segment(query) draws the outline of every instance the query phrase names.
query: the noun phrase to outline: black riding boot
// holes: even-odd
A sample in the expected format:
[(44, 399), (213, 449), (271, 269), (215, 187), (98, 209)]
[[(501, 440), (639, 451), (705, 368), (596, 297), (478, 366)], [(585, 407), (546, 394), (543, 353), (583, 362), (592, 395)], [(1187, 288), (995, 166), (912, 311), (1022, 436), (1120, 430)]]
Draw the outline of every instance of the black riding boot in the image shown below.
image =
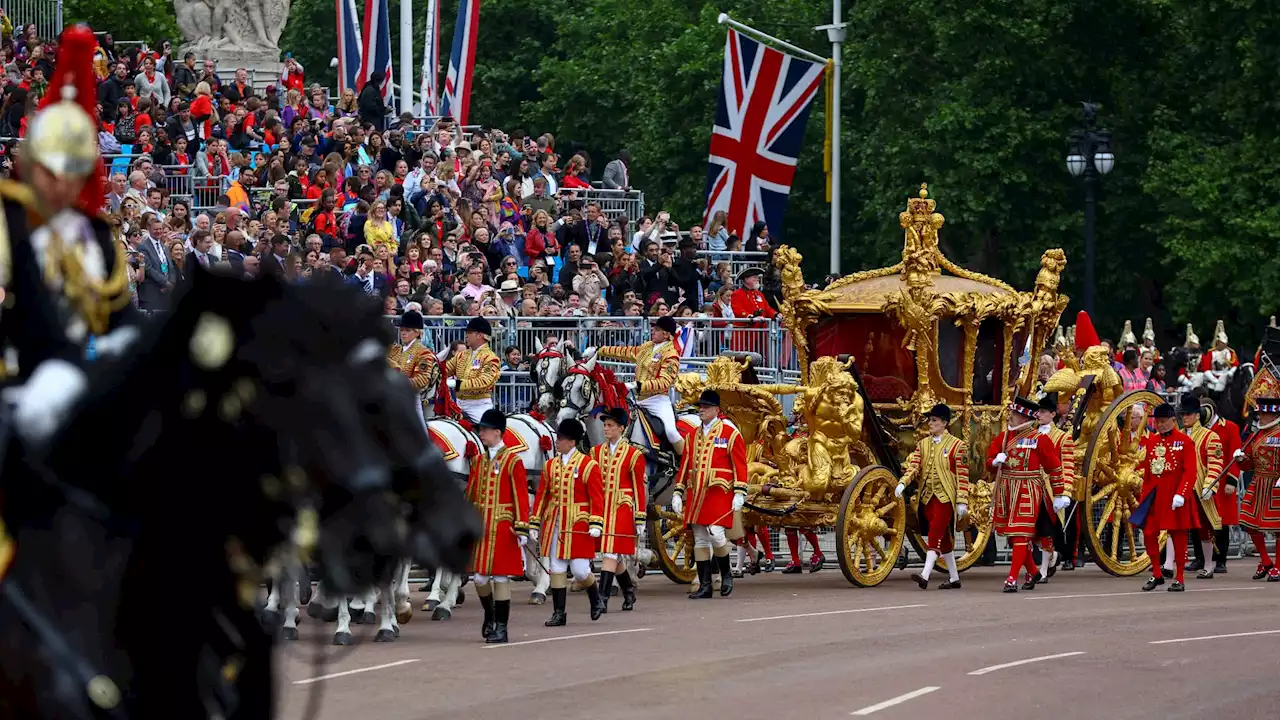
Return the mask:
[(727, 554), (723, 556), (714, 556), (714, 560), (718, 566), (722, 582), (720, 593), (721, 597), (726, 597), (730, 595), (733, 589), (733, 582), (730, 564), (730, 558)]
[(492, 631), (486, 639), (486, 644), (499, 644), (508, 642), (508, 626), (511, 600), (493, 601), (494, 617), (494, 623)]
[(550, 588), (552, 598), (553, 608), (553, 612), (549, 620), (544, 623), (545, 626), (552, 627), (564, 626), (567, 622), (567, 617), (565, 612), (567, 593), (567, 588)]
[(691, 599), (708, 599), (712, 597), (712, 592), (713, 588), (712, 581), (712, 560), (696, 560), (699, 583), (699, 587), (687, 596)]
[(635, 585), (629, 573), (625, 569), (624, 571), (616, 576), (617, 582), (621, 589), (624, 600), (622, 606), (622, 611), (629, 611), (633, 610), (636, 599)]
[(605, 611), (600, 585), (594, 582), (585, 588), (585, 591), (591, 604), (590, 609), (590, 616), (592, 621), (598, 620)]
[(614, 572), (602, 571), (600, 577), (599, 583), (600, 595), (600, 610), (601, 614), (608, 614), (607, 606), (608, 600), (612, 593), (615, 576)]
[(480, 596), (480, 602), (484, 611), (484, 617), (482, 627), (482, 638), (488, 639), (494, 630), (495, 615), (494, 612), (494, 602), (491, 595)]

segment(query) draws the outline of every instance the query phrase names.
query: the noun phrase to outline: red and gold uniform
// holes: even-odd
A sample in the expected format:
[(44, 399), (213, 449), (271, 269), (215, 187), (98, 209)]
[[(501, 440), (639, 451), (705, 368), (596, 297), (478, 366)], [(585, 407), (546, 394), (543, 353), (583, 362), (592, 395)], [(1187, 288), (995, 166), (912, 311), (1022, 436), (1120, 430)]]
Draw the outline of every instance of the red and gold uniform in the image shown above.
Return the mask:
[(1244, 470), (1252, 470), (1252, 481), (1243, 498), (1239, 521), (1239, 525), (1252, 533), (1280, 532), (1280, 488), (1274, 487), (1280, 478), (1280, 425), (1274, 425), (1266, 429), (1257, 431), (1242, 448), (1245, 456), (1238, 464)]
[[(1072, 434), (1051, 423), (1039, 427), (1039, 432), (1049, 438), (1061, 460), (1064, 493), (1073, 501), (1064, 511), (1062, 517), (1063, 521), (1071, 526), (1071, 530), (1064, 525), (1067, 559), (1074, 563), (1074, 554), (1078, 545), (1078, 528), (1082, 525), (1084, 520), (1077, 507), (1073, 507), (1082, 495), (1087, 500), (1089, 488), (1076, 486), (1084, 484), (1077, 477), (1075, 470), (1075, 446)], [(1054, 538), (1050, 536), (1041, 538), (1044, 564), (1041, 568), (1042, 579), (1046, 578), (1051, 568), (1051, 557), (1054, 550)], [(1057, 411), (1056, 402), (1053, 411)]]
[(646, 506), (647, 480), (644, 455), (623, 438), (615, 445), (611, 446), (606, 442), (591, 448), (590, 456), (600, 468), (603, 490), (603, 528), (600, 552), (611, 555), (635, 555), (637, 537), (646, 520)]
[(522, 550), (518, 538), (528, 534), (530, 516), (526, 472), (518, 453), (504, 446), (487, 448), (472, 460), (466, 490), (467, 495), (481, 516), (483, 536), (473, 549), (471, 571), (482, 576), (518, 576), (524, 573)]
[(1199, 501), (1199, 513), (1197, 518), (1202, 540), (1212, 537), (1212, 532), (1221, 528), (1222, 524), (1217, 508), (1216, 497), (1203, 498), (1199, 497), (1207, 490), (1208, 484), (1217, 480), (1220, 486), (1215, 489), (1215, 493), (1220, 492), (1222, 481), (1218, 479), (1222, 472), (1224, 460), (1223, 446), (1219, 435), (1198, 423), (1184, 430), (1195, 446), (1196, 468), (1196, 480), (1194, 491)]
[(575, 450), (567, 456), (557, 455), (546, 464), (536, 497), (530, 524), (540, 531), (540, 555), (554, 560), (590, 560), (594, 558), (598, 542), (588, 534), (592, 527), (603, 528), (604, 501), (600, 466), (589, 456)]
[[(1237, 488), (1241, 486), (1239, 464), (1235, 463), (1229, 466), (1214, 497), (1221, 524), (1224, 528), (1238, 525), (1240, 519), (1239, 508), (1235, 492), (1228, 492), (1228, 488)], [(1218, 415), (1210, 425), (1210, 430), (1217, 434), (1222, 446), (1224, 463), (1230, 463), (1236, 451), (1241, 448), (1241, 437), (1239, 425)], [(1219, 550), (1225, 553), (1225, 546)]]
[[(681, 434), (669, 394), (676, 381), (679, 370), (680, 355), (671, 341), (657, 343), (649, 340), (637, 347), (627, 346), (608, 346), (599, 348), (596, 353), (599, 357), (635, 363), (635, 392), (638, 399), (637, 405), (655, 416), (663, 425), (663, 435), (672, 446), (679, 448)], [(670, 321), (668, 326), (674, 331), (674, 323)]]
[(738, 429), (720, 417), (709, 426), (702, 426), (685, 431), (686, 450), (682, 457), (674, 492), (682, 497), (685, 524), (692, 525), (728, 527), (733, 524), (733, 498), (735, 494), (747, 494), (747, 476), (746, 447)]
[(945, 431), (940, 437), (929, 436), (919, 441), (907, 460), (908, 470), (902, 481), (906, 485), (918, 485), (920, 489), (913, 499), (921, 533), (927, 537), (927, 548), (944, 555), (954, 549), (955, 506), (968, 504), (969, 492), (968, 452), (966, 443)]
[[(994, 494), (994, 526), (999, 534), (1013, 538), (1030, 538), (1046, 533), (1042, 527), (1037, 533), (1037, 522), (1051, 510), (1053, 497), (1064, 495), (1063, 464), (1056, 447), (1048, 435), (1042, 435), (1034, 424), (1015, 431), (1005, 430), (994, 438), (987, 452), (988, 466), (998, 475)], [(998, 467), (993, 463), (1001, 452), (1008, 457), (1003, 466)]]
[[(1148, 507), (1141, 524), (1147, 553), (1152, 558), (1153, 578), (1148, 584), (1151, 588), (1163, 583), (1162, 579), (1157, 580), (1162, 565), (1159, 541), (1160, 530), (1168, 531), (1174, 551), (1176, 582), (1182, 584), (1186, 562), (1188, 531), (1199, 529), (1199, 514), (1194, 493), (1198, 477), (1198, 460), (1194, 441), (1185, 433), (1175, 429), (1167, 433), (1152, 433), (1143, 438), (1142, 449), (1143, 455), (1135, 470), (1143, 473), (1142, 504)], [(1185, 503), (1179, 508), (1173, 508), (1174, 496), (1181, 496)]]
[(736, 319), (732, 324), (735, 329), (730, 335), (730, 348), (737, 352), (762, 352), (765, 344), (764, 336), (767, 326), (767, 320), (778, 314), (768, 303), (763, 292), (742, 286), (732, 292), (730, 303)]

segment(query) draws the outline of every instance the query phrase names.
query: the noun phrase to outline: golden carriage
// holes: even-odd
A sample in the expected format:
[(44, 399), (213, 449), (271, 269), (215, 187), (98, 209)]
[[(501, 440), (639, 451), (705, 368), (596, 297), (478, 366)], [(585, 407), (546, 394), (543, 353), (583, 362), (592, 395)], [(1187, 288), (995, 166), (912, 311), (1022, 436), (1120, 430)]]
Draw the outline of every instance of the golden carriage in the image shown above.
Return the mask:
[[(1031, 364), (1020, 376), (1019, 358), (1025, 347), (1044, 348), (1068, 300), (1057, 292), (1066, 257), (1060, 249), (1045, 251), (1033, 291), (1021, 292), (998, 280), (960, 268), (944, 256), (938, 246), (938, 232), (944, 223), (924, 185), (899, 218), (906, 237), (901, 262), (891, 267), (851, 274), (818, 291), (804, 285), (799, 252), (782, 245), (773, 260), (781, 272), (784, 300), (780, 311), (801, 368), (799, 385), (759, 385), (742, 381), (746, 366), (728, 358), (717, 358), (705, 376), (682, 375), (676, 387), (689, 402), (705, 387), (719, 391), (725, 413), (743, 433), (749, 449), (750, 488), (743, 524), (836, 529), (838, 563), (849, 582), (862, 587), (879, 584), (892, 572), (906, 540), (921, 546), (904, 503), (894, 497), (902, 462), (922, 432), (922, 415), (938, 401), (953, 407), (952, 432), (969, 443), (973, 472), (969, 517), (962, 523), (961, 570), (976, 562), (991, 535), (991, 484), (981, 481), (987, 446), (1006, 418), (1006, 409), (1015, 391), (1029, 393), (1033, 379)], [(663, 572), (676, 581), (692, 579), (691, 543), (678, 517), (657, 503), (651, 509), (650, 542)], [(778, 396), (794, 395), (794, 426), (789, 430)]]

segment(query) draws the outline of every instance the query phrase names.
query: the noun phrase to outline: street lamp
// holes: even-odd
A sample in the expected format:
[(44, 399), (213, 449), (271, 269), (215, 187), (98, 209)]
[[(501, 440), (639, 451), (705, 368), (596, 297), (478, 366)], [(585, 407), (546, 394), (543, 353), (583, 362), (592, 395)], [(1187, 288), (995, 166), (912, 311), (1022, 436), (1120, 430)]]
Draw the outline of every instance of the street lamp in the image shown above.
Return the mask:
[(1110, 133), (1106, 128), (1096, 128), (1097, 114), (1101, 105), (1083, 101), (1084, 127), (1073, 130), (1069, 137), (1070, 149), (1066, 159), (1067, 168), (1072, 176), (1083, 177), (1085, 188), (1085, 249), (1084, 310), (1092, 316), (1094, 310), (1096, 253), (1095, 242), (1096, 209), (1095, 188), (1098, 176), (1107, 174), (1114, 168), (1115, 158), (1110, 149)]

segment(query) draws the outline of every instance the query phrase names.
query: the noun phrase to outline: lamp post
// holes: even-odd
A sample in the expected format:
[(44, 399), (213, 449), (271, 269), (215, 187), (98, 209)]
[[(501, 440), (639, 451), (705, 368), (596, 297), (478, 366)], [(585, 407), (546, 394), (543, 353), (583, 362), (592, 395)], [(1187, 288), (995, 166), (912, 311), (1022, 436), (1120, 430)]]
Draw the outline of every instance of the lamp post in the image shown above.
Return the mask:
[(1096, 220), (1096, 184), (1099, 175), (1106, 175), (1112, 170), (1115, 160), (1110, 148), (1110, 133), (1107, 129), (1096, 127), (1099, 104), (1083, 101), (1084, 126), (1072, 131), (1069, 138), (1070, 148), (1066, 161), (1068, 171), (1075, 177), (1083, 177), (1085, 189), (1085, 246), (1084, 309), (1089, 315), (1093, 315), (1096, 286), (1095, 275), (1096, 253), (1095, 242)]

